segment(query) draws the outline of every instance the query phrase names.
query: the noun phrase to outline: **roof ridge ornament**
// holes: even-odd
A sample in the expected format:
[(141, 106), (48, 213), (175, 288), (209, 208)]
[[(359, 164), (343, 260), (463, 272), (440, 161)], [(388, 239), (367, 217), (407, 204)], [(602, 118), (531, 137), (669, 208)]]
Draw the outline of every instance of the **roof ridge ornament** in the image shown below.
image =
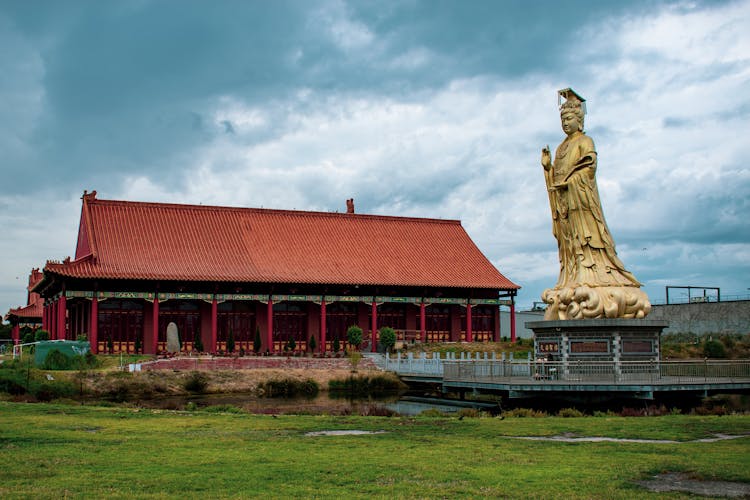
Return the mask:
[(81, 199), (87, 201), (92, 201), (96, 200), (97, 191), (95, 190), (94, 190), (90, 193), (86, 190), (85, 189)]

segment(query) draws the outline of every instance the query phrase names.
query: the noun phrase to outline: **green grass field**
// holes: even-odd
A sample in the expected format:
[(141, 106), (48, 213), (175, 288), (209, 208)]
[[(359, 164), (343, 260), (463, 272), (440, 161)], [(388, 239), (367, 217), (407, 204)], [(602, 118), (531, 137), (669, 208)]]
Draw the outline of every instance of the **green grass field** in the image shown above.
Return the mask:
[[(750, 437), (711, 443), (688, 442), (717, 434), (750, 434), (750, 416), (701, 416), (551, 418), (401, 418), (345, 416), (260, 416), (234, 413), (188, 412), (163, 412), (125, 408), (0, 402), (0, 498), (171, 498), (314, 497), (321, 498), (390, 497), (635, 498), (659, 498), (631, 483), (663, 471), (681, 471), (697, 478), (750, 482)], [(574, 443), (531, 441), (508, 438), (514, 436), (552, 436), (563, 435), (676, 440), (680, 443)], [(345, 429), (386, 431), (377, 435), (305, 437), (306, 432)], [(663, 498), (678, 498), (681, 494), (670, 493)]]

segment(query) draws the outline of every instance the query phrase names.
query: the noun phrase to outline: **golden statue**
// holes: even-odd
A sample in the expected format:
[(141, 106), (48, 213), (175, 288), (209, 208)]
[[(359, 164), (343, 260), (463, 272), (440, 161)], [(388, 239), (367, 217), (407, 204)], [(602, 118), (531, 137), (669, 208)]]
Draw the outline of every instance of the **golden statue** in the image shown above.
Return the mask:
[(554, 288), (545, 290), (541, 297), (547, 305), (545, 320), (600, 318), (643, 318), (651, 311), (651, 304), (637, 279), (625, 269), (615, 250), (615, 245), (603, 215), (595, 177), (597, 158), (593, 140), (583, 132), (585, 108), (585, 100), (569, 88), (558, 91), (559, 99), (566, 99), (560, 107), (562, 128), (567, 136), (557, 148), (552, 162), (549, 146), (543, 148), (541, 157), (553, 220), (552, 229), (558, 243), (560, 266), (559, 278)]

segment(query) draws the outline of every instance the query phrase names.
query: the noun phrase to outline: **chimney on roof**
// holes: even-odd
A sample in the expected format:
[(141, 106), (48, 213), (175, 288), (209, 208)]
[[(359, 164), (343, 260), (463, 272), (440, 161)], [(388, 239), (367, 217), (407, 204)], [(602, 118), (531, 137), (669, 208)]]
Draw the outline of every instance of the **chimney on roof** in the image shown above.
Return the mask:
[(345, 213), (349, 214), (353, 214), (355, 213), (354, 204), (354, 199), (352, 198), (346, 200), (347, 212)]

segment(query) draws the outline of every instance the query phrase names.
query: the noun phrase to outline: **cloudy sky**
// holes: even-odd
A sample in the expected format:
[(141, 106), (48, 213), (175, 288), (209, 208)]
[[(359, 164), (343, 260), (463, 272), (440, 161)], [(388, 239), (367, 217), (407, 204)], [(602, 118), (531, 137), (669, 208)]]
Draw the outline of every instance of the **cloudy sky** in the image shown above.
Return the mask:
[(0, 1), (0, 256), (0, 312), (25, 303), (25, 285), (30, 268), (74, 254), (82, 191), (97, 189), (100, 198), (344, 212), (346, 199), (353, 196), (359, 213), (460, 219), (478, 246), (504, 274), (523, 287), (517, 303), (529, 307), (558, 278), (557, 252), (539, 158), (541, 147), (561, 142), (556, 90), (571, 86), (587, 99), (586, 129), (596, 142), (599, 157), (598, 180), (604, 211), (622, 261), (643, 283), (653, 302), (664, 301), (664, 285), (720, 286), (723, 295), (747, 295), (750, 284), (750, 1), (459, 1), (421, 0), (169, 1), (4, 1)]

